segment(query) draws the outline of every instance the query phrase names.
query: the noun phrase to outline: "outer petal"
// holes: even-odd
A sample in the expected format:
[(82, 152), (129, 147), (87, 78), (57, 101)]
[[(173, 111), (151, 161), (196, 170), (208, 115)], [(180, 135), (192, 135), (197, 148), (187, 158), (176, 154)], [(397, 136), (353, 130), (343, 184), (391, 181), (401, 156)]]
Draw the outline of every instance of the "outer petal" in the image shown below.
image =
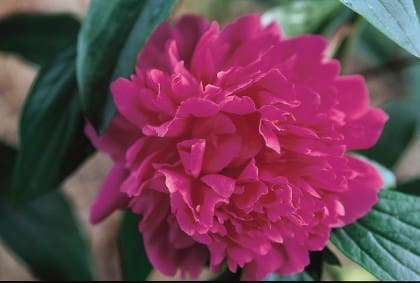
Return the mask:
[(356, 119), (366, 113), (369, 106), (369, 102), (368, 91), (364, 81), (363, 77), (356, 75), (351, 76), (339, 77), (335, 80), (334, 85), (337, 90), (337, 98), (339, 102), (338, 106), (341, 110), (345, 112), (348, 117), (352, 119)]
[(347, 125), (343, 128), (343, 132), (346, 146), (347, 145), (347, 150), (366, 149), (372, 146), (376, 143), (380, 136), (382, 132), (384, 125), (388, 118), (388, 115), (380, 109), (376, 108), (371, 108), (368, 112), (357, 120), (348, 121)]
[(188, 272), (194, 277), (197, 277), (200, 273), (208, 257), (208, 252), (204, 247), (198, 244), (195, 244), (189, 247), (181, 249), (176, 249), (171, 242), (169, 238), (173, 229), (177, 229), (178, 233), (184, 233), (176, 227), (170, 227), (176, 224), (163, 223), (157, 229), (143, 233), (145, 248), (149, 259), (154, 267), (163, 274), (169, 276), (174, 276), (179, 268), (183, 273)]
[(94, 146), (101, 151), (106, 153), (110, 155), (112, 159), (116, 162), (123, 162), (125, 157), (125, 153), (128, 148), (137, 138), (141, 136), (141, 132), (124, 118), (117, 114), (109, 126), (105, 133), (101, 137), (97, 136), (95, 131), (88, 121), (85, 127), (85, 133), (89, 138)]
[(278, 267), (282, 265), (284, 261), (284, 257), (281, 247), (278, 249), (273, 248), (270, 252), (265, 255), (259, 256), (250, 263), (245, 266), (244, 273), (244, 279), (248, 281), (255, 281), (260, 280), (265, 277), (271, 272), (275, 271)]
[(186, 66), (189, 67), (189, 66), (193, 52), (197, 43), (200, 38), (210, 26), (208, 21), (202, 17), (190, 15), (186, 15), (181, 18), (176, 24), (175, 28), (175, 39), (177, 43), (181, 60), (184, 60)]
[(116, 163), (113, 167), (106, 178), (101, 187), (95, 201), (91, 207), (90, 216), (90, 222), (95, 225), (114, 211), (120, 208), (126, 207), (128, 203), (128, 197), (124, 193), (120, 192), (120, 185), (128, 175), (128, 171), (120, 164)]
[[(209, 28), (203, 35), (198, 42), (194, 51), (191, 61), (191, 71), (198, 79), (202, 81), (204, 85), (213, 82), (216, 76), (217, 70), (217, 62), (214, 56), (214, 52), (216, 52), (213, 48), (214, 44), (217, 39), (219, 35), (219, 26), (216, 22), (212, 22)], [(222, 53), (225, 51), (222, 49), (217, 50), (218, 53)]]
[(151, 35), (145, 44), (139, 56), (137, 66), (143, 69), (155, 69), (153, 68), (169, 71), (171, 66), (169, 66), (165, 56), (166, 46), (167, 41), (172, 38), (172, 29), (169, 23), (163, 23), (159, 25)]
[(111, 88), (116, 106), (119, 112), (129, 121), (134, 125), (141, 129), (145, 125), (154, 121), (152, 113), (145, 109), (142, 104), (146, 102), (141, 101), (142, 97), (143, 97), (142, 93), (148, 92), (147, 98), (148, 97), (152, 96), (151, 91), (145, 88), (141, 89), (132, 82), (124, 78), (120, 78), (111, 84)]
[(383, 180), (375, 168), (371, 165), (359, 159), (349, 156), (347, 157), (349, 166), (352, 171), (353, 178), (348, 181), (349, 190), (338, 195), (338, 198), (345, 208), (345, 214), (339, 217), (342, 222), (342, 225), (350, 224), (366, 214), (373, 206), (377, 201), (377, 196), (379, 191), (383, 185)]

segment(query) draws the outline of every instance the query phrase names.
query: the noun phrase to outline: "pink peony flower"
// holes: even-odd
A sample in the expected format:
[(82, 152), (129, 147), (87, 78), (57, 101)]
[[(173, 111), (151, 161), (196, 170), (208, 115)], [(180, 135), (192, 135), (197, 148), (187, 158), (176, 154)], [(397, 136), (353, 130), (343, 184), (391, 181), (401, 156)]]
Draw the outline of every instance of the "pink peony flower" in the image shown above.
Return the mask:
[(246, 280), (258, 280), (273, 272), (285, 275), (302, 271), (309, 262), (309, 251), (319, 251), (325, 247), (332, 228), (344, 226), (365, 215), (375, 203), (382, 184), (381, 176), (370, 164), (346, 154), (346, 151), (369, 148), (377, 141), (387, 117), (382, 110), (370, 106), (367, 89), (363, 78), (357, 75), (339, 76), (339, 62), (323, 58), (327, 42), (322, 36), (306, 35), (285, 39), (275, 22), (263, 27), (259, 15), (243, 16), (221, 30), (216, 22), (209, 23), (201, 17), (184, 16), (173, 25), (164, 22), (153, 32), (139, 56), (135, 72), (129, 79), (119, 78), (111, 86), (118, 113), (105, 134), (98, 138), (88, 124), (86, 133), (98, 149), (110, 155), (115, 164), (102, 186), (91, 211), (91, 222), (96, 223), (118, 208), (127, 208), (143, 216), (139, 225), (150, 262), (163, 274), (173, 275), (179, 270), (197, 277), (207, 261), (214, 272), (225, 262), (232, 273), (242, 266)]

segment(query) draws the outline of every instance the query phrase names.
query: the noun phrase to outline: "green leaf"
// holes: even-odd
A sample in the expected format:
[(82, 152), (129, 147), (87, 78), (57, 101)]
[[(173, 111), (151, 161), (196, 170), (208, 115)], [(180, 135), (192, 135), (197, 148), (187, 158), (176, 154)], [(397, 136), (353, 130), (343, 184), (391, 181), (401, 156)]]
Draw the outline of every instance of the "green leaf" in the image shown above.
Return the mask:
[(142, 236), (139, 231), (138, 227), (140, 220), (139, 216), (128, 211), (125, 214), (120, 228), (119, 239), (120, 261), (122, 266), (123, 279), (127, 281), (142, 281), (146, 280), (152, 269), (152, 267), (149, 261), (144, 248)]
[(362, 16), (374, 26), (399, 45), (414, 55), (420, 58), (420, 27), (419, 22), (414, 5), (412, 0), (396, 0), (392, 1), (378, 0), (339, 0), (345, 5)]
[(28, 14), (14, 15), (0, 20), (0, 51), (16, 53), (29, 61), (38, 64), (43, 64), (49, 61), (53, 55), (72, 44), (77, 37), (80, 26), (79, 21), (69, 14), (44, 14), (38, 13), (36, 14)]
[(420, 280), (420, 245), (418, 244), (420, 240), (420, 199), (416, 197), (410, 196), (391, 190), (382, 190), (379, 195), (379, 201), (375, 207), (364, 217), (356, 222), (343, 228), (334, 230), (331, 236), (332, 241), (338, 249), (342, 251), (349, 258), (360, 265), (375, 276), (380, 280), (403, 280), (413, 281)]
[(57, 188), (59, 184), (66, 176), (72, 172), (93, 152), (93, 148), (84, 134), (84, 119), (77, 93), (74, 62), (75, 58), (75, 48), (71, 47), (61, 53), (48, 64), (41, 69), (25, 103), (21, 116), (20, 125), (20, 149), (14, 174), (12, 190), (15, 199), (21, 201), (34, 198)]
[(398, 185), (397, 190), (403, 193), (413, 195), (420, 196), (420, 178), (414, 178), (414, 179), (407, 181)]
[(293, 1), (286, 1), (278, 2), (280, 5), (264, 13), (262, 18), (263, 22), (267, 23), (273, 21), (278, 22), (287, 36), (293, 36), (306, 33), (312, 33), (324, 23), (328, 17), (334, 13), (341, 6), (338, 1), (324, 0), (319, 0), (315, 1), (311, 0), (295, 0)]
[(28, 265), (29, 269), (40, 279), (47, 280), (92, 280), (91, 261), (85, 239), (81, 232), (67, 200), (57, 192), (49, 194), (30, 203), (20, 206), (13, 205), (7, 190), (11, 173), (17, 154), (16, 150), (4, 143), (0, 143), (0, 238), (9, 249)]
[(12, 147), (4, 142), (0, 141), (0, 194), (5, 193), (8, 188), (10, 187), (11, 181), (11, 177), (13, 170), (14, 165), (16, 156), (16, 150)]
[(362, 154), (376, 161), (389, 168), (393, 168), (405, 151), (407, 147), (413, 139), (415, 137), (416, 129), (419, 123), (419, 119), (420, 115), (418, 111), (418, 103), (410, 99), (400, 99), (386, 106), (384, 110), (389, 114), (389, 119), (386, 124), (379, 140), (375, 146), (368, 150), (358, 151)]
[(11, 204), (9, 200), (4, 196), (0, 196), (0, 238), (6, 245), (13, 252), (26, 263), (35, 276), (42, 280), (93, 280), (91, 269), (91, 259), (89, 256), (87, 243), (79, 230), (79, 225), (76, 221), (68, 202), (63, 196), (57, 192), (53, 192), (27, 204), (18, 207)]
[(109, 88), (111, 82), (117, 78), (129, 76), (133, 72), (137, 59), (138, 54), (152, 30), (167, 17), (175, 1), (171, 0), (109, 0), (105, 1), (93, 0), (83, 22), (78, 41), (77, 70), (77, 77), (83, 109), (96, 130), (101, 133), (105, 130), (115, 114), (115, 106)]
[(327, 264), (335, 266), (341, 266), (340, 260), (338, 258), (327, 246), (323, 251), (323, 259)]

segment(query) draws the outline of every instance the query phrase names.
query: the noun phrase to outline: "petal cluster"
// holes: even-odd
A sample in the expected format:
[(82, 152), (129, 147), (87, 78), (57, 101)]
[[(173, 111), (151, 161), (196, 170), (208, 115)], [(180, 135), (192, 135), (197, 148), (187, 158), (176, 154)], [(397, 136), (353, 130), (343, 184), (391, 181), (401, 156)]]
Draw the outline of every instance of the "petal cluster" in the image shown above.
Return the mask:
[(341, 227), (361, 217), (375, 204), (382, 180), (374, 167), (345, 153), (348, 151), (369, 148), (377, 141), (387, 117), (380, 109), (369, 106), (369, 97), (363, 77), (357, 75), (343, 76), (339, 75), (339, 63), (335, 60), (325, 60), (323, 53), (327, 44), (324, 38), (314, 35), (285, 38), (276, 24), (262, 25), (259, 15), (253, 14), (240, 18), (221, 29), (216, 22), (210, 23), (201, 17), (185, 16), (172, 25), (163, 22), (151, 35), (140, 55), (133, 76), (116, 80), (111, 87), (118, 113), (103, 137), (97, 137), (91, 127), (87, 125), (86, 132), (96, 147), (111, 156), (115, 164), (104, 183), (92, 208), (91, 219), (95, 224), (116, 209), (128, 207), (142, 217), (139, 226), (150, 261), (162, 273), (173, 276), (178, 270), (196, 277), (207, 263), (216, 271), (225, 263), (232, 272), (243, 267), (246, 280), (258, 280), (270, 273), (289, 274), (302, 271), (309, 262), (309, 252), (325, 248), (332, 228)]

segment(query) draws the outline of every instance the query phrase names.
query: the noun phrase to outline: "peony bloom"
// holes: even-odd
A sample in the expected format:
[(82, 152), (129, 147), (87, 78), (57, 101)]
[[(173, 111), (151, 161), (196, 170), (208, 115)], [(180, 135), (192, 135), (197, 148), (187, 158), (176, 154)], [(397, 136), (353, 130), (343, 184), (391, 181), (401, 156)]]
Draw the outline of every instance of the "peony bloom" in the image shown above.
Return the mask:
[(263, 27), (259, 15), (247, 15), (220, 29), (216, 22), (210, 23), (201, 17), (184, 16), (173, 25), (164, 22), (151, 35), (139, 56), (135, 72), (129, 79), (120, 78), (110, 85), (118, 113), (103, 137), (97, 137), (89, 124), (85, 130), (95, 146), (113, 159), (114, 165), (105, 181), (91, 210), (91, 222), (96, 223), (118, 208), (127, 208), (142, 216), (139, 226), (148, 256), (153, 266), (166, 275), (174, 275), (178, 270), (196, 277), (207, 263), (214, 272), (224, 264), (234, 273), (238, 267), (244, 268), (245, 279), (258, 280), (273, 272), (285, 275), (302, 271), (309, 262), (309, 251), (319, 251), (325, 247), (332, 228), (344, 226), (365, 215), (376, 202), (382, 179), (373, 166), (345, 153), (349, 151), (368, 148), (375, 144), (387, 119), (383, 111), (370, 106), (366, 85), (361, 75), (339, 76), (339, 62), (322, 57), (327, 44), (324, 38), (314, 35), (285, 38), (275, 22)]

